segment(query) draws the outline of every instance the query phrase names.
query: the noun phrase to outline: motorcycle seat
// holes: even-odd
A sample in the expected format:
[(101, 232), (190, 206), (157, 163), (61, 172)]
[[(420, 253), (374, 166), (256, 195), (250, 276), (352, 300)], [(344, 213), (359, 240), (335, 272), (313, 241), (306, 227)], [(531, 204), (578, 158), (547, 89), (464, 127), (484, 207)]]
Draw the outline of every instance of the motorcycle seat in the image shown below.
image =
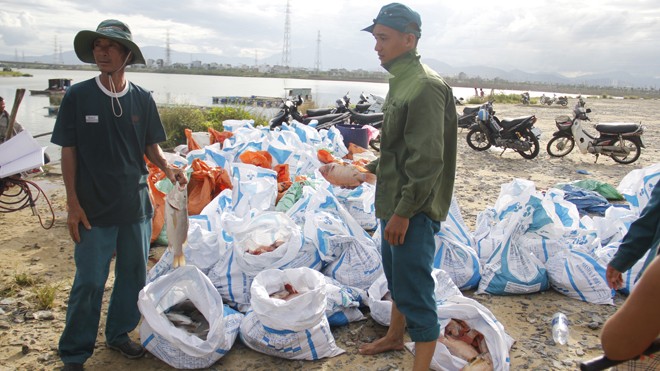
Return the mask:
[(362, 114), (355, 112), (351, 112), (351, 122), (359, 124), (368, 124), (383, 120), (384, 113), (380, 113)]
[(463, 110), (463, 115), (467, 115), (476, 114), (479, 110), (482, 107), (478, 106), (475, 106), (477, 107), (465, 107)]
[(632, 123), (601, 123), (595, 125), (595, 129), (600, 132), (618, 134), (631, 133), (635, 132), (639, 130), (642, 124)]
[(355, 108), (357, 112), (366, 112), (369, 108), (371, 105), (371, 103), (365, 103), (361, 104), (357, 103)]
[(507, 118), (500, 121), (500, 125), (505, 129), (506, 129), (519, 124), (525, 121), (530, 119), (532, 116), (523, 116), (525, 117), (511, 118)]
[(317, 120), (318, 122), (317, 126), (318, 125), (328, 122), (336, 120), (340, 120), (344, 118), (348, 117), (348, 113), (330, 113), (332, 114), (321, 115), (323, 116), (308, 117), (304, 118), (304, 122), (303, 123), (307, 125), (308, 124), (313, 120)]
[(306, 116), (311, 116), (309, 117), (315, 116), (319, 116), (326, 115), (332, 113), (334, 113), (335, 109), (336, 108), (320, 108), (318, 109), (308, 109), (306, 112)]

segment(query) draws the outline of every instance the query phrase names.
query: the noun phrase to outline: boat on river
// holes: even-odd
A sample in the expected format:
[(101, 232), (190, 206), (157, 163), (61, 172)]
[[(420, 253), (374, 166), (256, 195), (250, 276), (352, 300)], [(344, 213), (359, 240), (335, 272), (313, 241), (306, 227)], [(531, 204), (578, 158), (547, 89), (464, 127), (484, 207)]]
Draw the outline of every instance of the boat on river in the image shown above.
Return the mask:
[(68, 78), (57, 78), (53, 79), (48, 79), (48, 88), (41, 90), (30, 90), (31, 95), (63, 95), (66, 91), (71, 85), (72, 79)]

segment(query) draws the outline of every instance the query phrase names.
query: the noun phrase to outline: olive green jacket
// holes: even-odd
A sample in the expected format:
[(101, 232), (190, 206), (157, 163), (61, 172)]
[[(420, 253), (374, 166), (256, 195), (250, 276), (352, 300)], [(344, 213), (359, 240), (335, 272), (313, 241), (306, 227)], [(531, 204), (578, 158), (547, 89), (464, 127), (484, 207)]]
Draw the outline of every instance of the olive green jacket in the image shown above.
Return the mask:
[(368, 170), (377, 175), (375, 203), (376, 216), (381, 219), (389, 219), (394, 214), (408, 219), (421, 212), (436, 221), (442, 221), (446, 219), (451, 202), (456, 166), (457, 140), (457, 117), (452, 90), (438, 74), (419, 61), (420, 57), (414, 49), (383, 66), (394, 76), (389, 79), (389, 91), (383, 108), (384, 114), (381, 136), (381, 152), (379, 158), (366, 166)]

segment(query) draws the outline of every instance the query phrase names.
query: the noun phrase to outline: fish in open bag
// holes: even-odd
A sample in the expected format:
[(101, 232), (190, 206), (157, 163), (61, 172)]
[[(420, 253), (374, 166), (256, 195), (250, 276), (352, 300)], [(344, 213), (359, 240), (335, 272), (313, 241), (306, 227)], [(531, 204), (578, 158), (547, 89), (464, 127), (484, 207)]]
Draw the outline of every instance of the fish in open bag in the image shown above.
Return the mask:
[(165, 201), (165, 210), (166, 230), (168, 242), (168, 248), (173, 254), (173, 258), (172, 267), (175, 268), (186, 265), (183, 249), (187, 239), (188, 225), (188, 204), (187, 189), (186, 184), (182, 186), (177, 182), (167, 195)]
[(369, 173), (366, 169), (352, 164), (344, 163), (340, 163), (332, 162), (334, 163), (325, 164), (320, 167), (319, 171), (326, 180), (332, 184), (337, 186), (352, 187), (356, 187), (365, 181), (371, 184), (375, 184), (376, 180), (375, 174)]

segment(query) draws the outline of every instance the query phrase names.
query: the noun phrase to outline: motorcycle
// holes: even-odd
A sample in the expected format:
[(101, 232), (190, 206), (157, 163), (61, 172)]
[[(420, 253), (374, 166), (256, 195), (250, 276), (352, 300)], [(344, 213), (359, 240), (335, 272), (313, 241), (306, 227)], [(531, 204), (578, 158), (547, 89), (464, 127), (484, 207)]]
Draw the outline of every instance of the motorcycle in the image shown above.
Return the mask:
[(524, 105), (529, 105), (530, 103), (530, 96), (529, 92), (524, 92), (526, 93), (521, 93), (521, 103)]
[(468, 129), (476, 123), (476, 118), (479, 110), (482, 106), (478, 106), (474, 107), (467, 107), (463, 108), (463, 114), (458, 117), (458, 127), (462, 129)]
[(296, 100), (292, 100), (288, 99), (283, 101), (279, 111), (269, 122), (269, 126), (271, 130), (272, 130), (280, 126), (284, 123), (289, 123), (292, 119), (303, 123), (303, 117), (299, 112), (297, 107), (301, 106), (303, 102), (302, 98), (299, 94)]
[(365, 95), (365, 93), (361, 93), (360, 98), (358, 102), (355, 107), (355, 111), (359, 113), (381, 113), (383, 105), (385, 100), (383, 97), (372, 94), (369, 94), (370, 98)]
[(573, 119), (566, 115), (559, 116), (555, 118), (556, 125), (559, 130), (553, 133), (553, 138), (547, 143), (547, 152), (554, 157), (564, 157), (572, 151), (576, 143), (580, 152), (584, 154), (588, 153), (595, 154), (597, 161), (600, 154), (610, 156), (616, 163), (629, 164), (634, 162), (640, 157), (643, 144), (641, 139), (644, 129), (641, 124), (631, 123), (600, 123), (593, 126), (599, 134), (595, 136), (590, 134), (582, 127), (582, 121), (590, 121), (587, 114), (591, 112), (590, 108), (585, 109), (583, 105), (578, 102), (574, 110), (574, 115)]
[(540, 104), (545, 104), (549, 106), (555, 103), (564, 107), (568, 105), (568, 97), (564, 96), (557, 97), (555, 93), (552, 98), (546, 97), (544, 93), (539, 100)]
[(495, 112), (492, 105), (492, 101), (489, 101), (480, 108), (477, 117), (477, 123), (472, 126), (466, 137), (467, 142), (470, 147), (477, 151), (483, 151), (488, 149), (492, 146), (500, 147), (504, 149), (502, 153), (507, 149), (512, 149), (526, 159), (533, 159), (539, 154), (539, 140), (541, 133), (539, 129), (533, 126), (537, 119), (534, 115), (513, 119), (500, 120), (495, 116)]

